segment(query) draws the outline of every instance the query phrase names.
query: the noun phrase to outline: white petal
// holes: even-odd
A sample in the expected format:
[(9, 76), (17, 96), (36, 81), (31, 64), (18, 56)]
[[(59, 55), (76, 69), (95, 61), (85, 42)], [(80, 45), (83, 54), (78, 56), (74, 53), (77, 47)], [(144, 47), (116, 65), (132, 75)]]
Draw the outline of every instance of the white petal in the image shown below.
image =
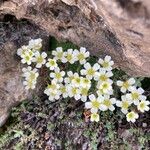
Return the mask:
[(118, 86), (122, 86), (123, 84), (123, 82), (119, 80), (118, 79), (117, 84)]
[(129, 84), (131, 85), (135, 84), (135, 79), (134, 78), (130, 78), (128, 81)]
[(109, 110), (114, 111), (115, 109), (115, 108), (112, 104), (109, 108)]
[(83, 69), (80, 71), (81, 75), (86, 75), (86, 71), (87, 70)]
[(80, 50), (80, 52), (85, 53), (86, 52), (86, 48), (85, 47), (81, 47)]
[(121, 111), (125, 114), (129, 113), (128, 112), (127, 109), (123, 109), (122, 107)]
[(85, 104), (85, 108), (90, 109), (88, 108), (92, 108), (92, 103), (90, 102), (86, 102)]
[(116, 103), (116, 99), (115, 98), (111, 98), (110, 100), (112, 104), (115, 104)]
[(120, 101), (116, 101), (116, 105), (119, 107), (122, 107), (122, 102)]
[(104, 59), (107, 63), (108, 62), (111, 60), (111, 57), (107, 55), (107, 57), (106, 55)]
[(112, 77), (113, 75), (112, 71), (110, 71), (106, 73), (107, 77)]
[(111, 66), (114, 65), (114, 61), (110, 61), (109, 63)]
[(84, 64), (84, 68), (87, 69), (91, 68), (91, 65), (89, 63), (85, 63), (87, 64)]
[(103, 62), (103, 59), (99, 58), (98, 63), (103, 64), (104, 60)]
[(76, 100), (79, 100), (81, 98), (80, 94), (78, 94), (74, 96)]
[(100, 67), (101, 66), (97, 63), (95, 63), (93, 67), (93, 68), (96, 72)]
[(146, 100), (146, 96), (142, 95), (140, 95), (139, 98), (140, 100), (144, 100), (145, 101)]
[(98, 109), (96, 108), (91, 108), (91, 113), (97, 113)]
[(94, 94), (90, 94), (92, 95), (89, 95), (89, 98), (91, 101), (96, 99)]
[(126, 92), (126, 88), (122, 87), (121, 86), (121, 90), (120, 88), (121, 92), (125, 93)]
[(103, 111), (106, 111), (107, 109), (107, 107), (105, 105), (101, 104), (99, 109)]
[(139, 94), (143, 94), (144, 92), (145, 91), (141, 88), (138, 88), (138, 90)]

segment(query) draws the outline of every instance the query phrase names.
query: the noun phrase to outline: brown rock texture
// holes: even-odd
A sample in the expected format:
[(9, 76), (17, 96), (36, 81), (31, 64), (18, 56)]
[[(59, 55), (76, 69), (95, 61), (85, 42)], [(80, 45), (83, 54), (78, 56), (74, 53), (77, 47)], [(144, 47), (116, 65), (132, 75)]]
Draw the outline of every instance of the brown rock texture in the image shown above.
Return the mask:
[(36, 25), (45, 31), (49, 34), (55, 36), (57, 39), (68, 40), (80, 46), (85, 46), (90, 50), (92, 54), (98, 56), (107, 54), (112, 56), (116, 63), (117, 67), (121, 68), (131, 75), (140, 76), (150, 76), (150, 39), (149, 41), (150, 33), (150, 4), (149, 0), (85, 0), (19, 0), (8, 0), (2, 2), (0, 6), (0, 14), (10, 14), (15, 16), (19, 20), (24, 18)]
[[(32, 93), (25, 90), (23, 85), (22, 83), (23, 79), (21, 75), (22, 75), (22, 70), (23, 64), (22, 66), (19, 60), (19, 58), (16, 54), (16, 50), (23, 44), (27, 44), (30, 39), (38, 37), (37, 38), (42, 36), (45, 40), (45, 41), (48, 39), (42, 30), (38, 30), (38, 28), (25, 21), (18, 22), (15, 20), (11, 21), (13, 22), (8, 22), (5, 18), (15, 18), (11, 16), (5, 16), (3, 20), (4, 22), (0, 24), (1, 25), (1, 29), (0, 44), (1, 42), (0, 49), (0, 127), (4, 123), (9, 114), (11, 107), (17, 104), (23, 100), (29, 98), (30, 100), (33, 93)], [(39, 93), (40, 89), (44, 82), (39, 82), (40, 86), (38, 85), (36, 90), (36, 94)]]
[[(17, 102), (31, 96), (31, 94), (25, 91), (23, 88), (21, 76), (21, 69), (22, 67), (15, 55), (17, 48), (24, 44), (27, 44), (28, 40), (35, 37), (46, 38), (48, 34), (53, 36), (60, 40), (68, 40), (78, 45), (88, 48), (91, 53), (96, 56), (111, 55), (117, 67), (122, 69), (129, 74), (136, 76), (150, 76), (150, 39), (149, 41), (150, 33), (150, 0), (71, 0), (2, 0), (0, 3), (0, 21), (1, 19), (0, 28), (1, 32), (0, 41), (0, 125), (3, 123), (7, 116), (9, 108), (13, 106)], [(17, 18), (16, 23), (9, 22), (12, 17), (13, 16)], [(28, 20), (24, 25), (22, 20)]]

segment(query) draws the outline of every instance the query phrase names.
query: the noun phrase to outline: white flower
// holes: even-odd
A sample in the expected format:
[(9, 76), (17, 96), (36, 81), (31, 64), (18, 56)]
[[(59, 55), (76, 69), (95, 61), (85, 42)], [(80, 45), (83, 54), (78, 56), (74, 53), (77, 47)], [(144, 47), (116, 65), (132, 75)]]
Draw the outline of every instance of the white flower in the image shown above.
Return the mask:
[(76, 57), (77, 56), (73, 55), (73, 49), (69, 49), (65, 52), (64, 53), (64, 54), (62, 58), (62, 62), (64, 63), (68, 62), (72, 64), (76, 61)]
[(83, 47), (81, 47), (79, 51), (75, 49), (73, 53), (75, 55), (76, 55), (77, 62), (78, 60), (80, 63), (81, 64), (85, 64), (86, 62), (86, 58), (90, 57), (89, 56), (89, 52), (85, 50), (87, 49)]
[(24, 85), (26, 90), (33, 89), (35, 88), (36, 82), (35, 80), (25, 80), (24, 82), (23, 80), (23, 85)]
[(25, 46), (23, 46), (17, 50), (17, 55), (19, 55), (20, 56), (25, 54), (25, 52), (28, 52), (30, 50), (29, 47), (24, 45)]
[(128, 110), (132, 103), (132, 101), (127, 98), (126, 95), (122, 95), (121, 97), (122, 101), (117, 101), (116, 104), (118, 107), (121, 107), (121, 111), (125, 114), (129, 113), (128, 112)]
[(95, 113), (92, 113), (91, 116), (90, 120), (93, 122), (95, 121), (96, 122), (100, 121), (99, 120), (99, 114)]
[(130, 79), (124, 82), (119, 80), (117, 81), (117, 85), (121, 87), (121, 90), (120, 88), (121, 92), (125, 93), (128, 89), (129, 91), (135, 83), (135, 79), (134, 78), (130, 78)]
[(96, 71), (100, 68), (99, 64), (97, 64), (97, 63), (92, 66), (91, 67), (90, 63), (86, 63), (85, 65), (84, 63), (84, 68), (86, 69), (83, 69), (79, 72), (81, 72), (81, 75), (86, 75), (86, 78), (91, 80), (95, 75)]
[(32, 39), (29, 41), (29, 45), (28, 45), (30, 49), (36, 50), (40, 50), (42, 47), (42, 39), (38, 38), (39, 39)]
[(26, 64), (31, 65), (33, 58), (34, 54), (29, 48), (28, 50), (22, 53), (20, 57), (22, 58), (21, 61), (23, 64), (28, 63)]
[(61, 69), (57, 68), (53, 71), (55, 72), (50, 73), (50, 77), (54, 79), (54, 81), (58, 82), (62, 82), (63, 80), (64, 75), (65, 77), (65, 72), (64, 71), (60, 71), (60, 70)]
[(103, 103), (106, 107), (108, 111), (109, 108), (110, 111), (114, 111), (115, 109), (116, 108), (112, 105), (116, 103), (116, 99), (114, 98), (110, 98), (110, 95), (104, 95), (104, 99)]
[(23, 71), (23, 75), (21, 76), (25, 77), (25, 82), (24, 80), (23, 85), (25, 85), (25, 89), (28, 89), (26, 90), (30, 89), (34, 89), (37, 82), (37, 78), (39, 75), (38, 70), (36, 68), (32, 69), (32, 67), (28, 66), (27, 68), (23, 68), (22, 71)]
[(48, 85), (44, 92), (49, 98), (49, 100), (53, 102), (54, 101), (59, 99), (61, 94), (60, 89), (59, 91), (60, 85), (58, 84), (53, 80), (52, 79), (51, 84)]
[(110, 81), (110, 77), (114, 76), (113, 75), (112, 71), (110, 71), (106, 72), (106, 70), (100, 69), (100, 71), (98, 72), (96, 72), (94, 80), (95, 78), (96, 81), (103, 82), (109, 82)]
[(33, 67), (29, 66), (26, 68), (22, 68), (22, 72), (23, 72), (22, 76), (25, 77), (27, 76), (27, 72), (28, 73), (33, 69), (31, 68)]
[(74, 75), (72, 71), (68, 71), (67, 74), (68, 77), (64, 78), (64, 82), (67, 84), (71, 83), (71, 82), (74, 77)]
[(73, 86), (78, 87), (81, 85), (82, 81), (82, 77), (79, 76), (77, 72), (75, 76), (74, 74), (74, 78), (73, 78), (71, 83), (72, 83)]
[(56, 81), (52, 80), (50, 85), (49, 83), (46, 89), (44, 92), (45, 94), (49, 95), (50, 92), (55, 92), (55, 93), (59, 90), (60, 86)]
[(142, 112), (149, 111), (149, 109), (150, 109), (148, 105), (150, 104), (150, 102), (145, 100), (143, 100), (138, 104), (137, 109), (140, 110)]
[(81, 96), (81, 101), (83, 101), (83, 102), (87, 101), (88, 93), (89, 89), (87, 88), (85, 88), (81, 87), (83, 88), (79, 88)]
[(111, 79), (109, 82), (101, 82), (103, 83), (98, 82), (97, 86), (98, 92), (97, 90), (98, 94), (102, 93), (103, 94), (107, 94), (112, 95), (113, 93), (112, 83), (113, 83)]
[(98, 62), (106, 71), (108, 71), (112, 70), (112, 66), (114, 63), (111, 59), (111, 57), (109, 56), (105, 56), (104, 60), (100, 58)]
[(94, 94), (90, 94), (92, 95), (89, 95), (90, 102), (86, 102), (85, 104), (85, 108), (90, 109), (91, 109), (91, 113), (97, 113), (99, 109), (103, 111), (104, 111), (108, 108), (103, 104), (104, 98), (105, 97), (100, 96), (96, 98)]
[(55, 59), (50, 59), (49, 57), (47, 64), (46, 62), (46, 67), (49, 68), (51, 69), (49, 70), (53, 70), (58, 67), (58, 64), (57, 64)]
[[(38, 70), (35, 68), (33, 70), (31, 69), (30, 71), (30, 68), (27, 68), (27, 71), (23, 73), (23, 77), (24, 76), (26, 80), (36, 81), (38, 76), (39, 76)], [(23, 68), (23, 71), (25, 71), (25, 68)]]
[(44, 52), (43, 51), (40, 55), (39, 51), (36, 51), (35, 53), (35, 57), (33, 58), (33, 62), (34, 62), (38, 63), (36, 65), (37, 68), (41, 68), (43, 64), (44, 65), (46, 63), (46, 59), (45, 59), (47, 56), (48, 55)]
[(70, 85), (66, 87), (68, 88), (67, 89), (69, 97), (74, 97), (76, 99), (74, 100), (79, 100), (81, 98), (80, 93), (80, 91), (78, 87), (75, 87)]
[(64, 98), (68, 97), (68, 95), (67, 86), (62, 84), (60, 84), (60, 90), (63, 97)]
[(146, 96), (142, 95), (144, 92), (145, 91), (141, 88), (132, 87), (131, 89), (130, 87), (130, 92), (132, 93), (126, 94), (126, 95), (128, 99), (132, 100), (132, 102), (136, 105), (140, 104), (139, 103), (139, 101), (146, 100)]
[(68, 71), (67, 74), (68, 77), (65, 78), (64, 81), (66, 84), (70, 84), (74, 78), (79, 76), (78, 73), (73, 73), (72, 71)]
[(138, 120), (139, 115), (136, 113), (132, 111), (130, 112), (126, 115), (126, 117), (128, 122), (133, 122), (133, 124), (136, 120), (137, 118)]
[(55, 51), (54, 49), (52, 52), (52, 56), (53, 55), (55, 60), (62, 60), (64, 52), (63, 51), (62, 47), (57, 47)]
[(91, 86), (91, 81), (89, 79), (85, 78), (81, 78), (81, 85), (84, 89), (85, 88), (89, 89)]

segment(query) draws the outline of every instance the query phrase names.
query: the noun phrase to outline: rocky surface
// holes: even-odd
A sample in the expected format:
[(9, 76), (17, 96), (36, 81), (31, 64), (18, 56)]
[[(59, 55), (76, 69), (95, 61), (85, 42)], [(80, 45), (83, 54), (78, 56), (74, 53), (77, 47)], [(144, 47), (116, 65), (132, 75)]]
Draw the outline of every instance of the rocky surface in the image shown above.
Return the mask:
[[(47, 40), (48, 35), (51, 35), (60, 40), (68, 40), (79, 46), (86, 46), (92, 54), (98, 56), (111, 55), (117, 67), (122, 69), (131, 75), (138, 76), (150, 76), (150, 39), (149, 41), (150, 33), (150, 9), (149, 0), (112, 0), (111, 2), (108, 0), (39, 0), (4, 0), (0, 2), (0, 55), (0, 125), (2, 125), (6, 119), (9, 111), (11, 107), (24, 99), (29, 98), (32, 94), (25, 91), (22, 84), (21, 71), (22, 67), (16, 55), (16, 51), (22, 44), (27, 44), (28, 40), (35, 37), (42, 38)], [(39, 88), (35, 90), (39, 91)]]
[[(46, 38), (46, 34), (40, 30), (35, 26), (34, 26), (26, 21), (22, 21), (18, 22), (11, 16), (5, 16), (2, 23), (0, 23), (1, 29), (0, 27), (1, 32), (0, 41), (0, 89), (0, 125), (1, 127), (9, 115), (10, 109), (11, 107), (17, 104), (23, 100), (28, 98), (30, 99), (32, 94), (34, 94), (25, 90), (23, 85), (22, 82), (22, 76), (21, 78), (22, 71), (21, 71), (23, 66), (20, 62), (19, 57), (18, 58), (16, 54), (17, 48), (18, 48), (24, 44), (27, 44), (30, 39), (33, 38), (43, 37), (44, 40), (45, 38), (45, 43), (48, 38), (48, 35)], [(37, 91), (40, 91), (40, 87), (42, 86), (43, 82), (39, 82), (40, 86), (37, 86), (36, 93), (40, 93)], [(9, 17), (11, 20), (8, 21)]]

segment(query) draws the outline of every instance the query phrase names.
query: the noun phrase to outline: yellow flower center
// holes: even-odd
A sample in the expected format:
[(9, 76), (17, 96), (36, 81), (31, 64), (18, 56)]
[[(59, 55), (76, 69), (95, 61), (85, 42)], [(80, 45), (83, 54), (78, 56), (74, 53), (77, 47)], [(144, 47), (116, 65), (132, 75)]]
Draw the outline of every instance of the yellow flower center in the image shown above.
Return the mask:
[(31, 88), (33, 84), (32, 85), (32, 81), (28, 81), (28, 86)]
[(84, 78), (83, 83), (88, 84), (89, 82), (89, 80), (87, 79), (85, 79)]
[(123, 87), (127, 89), (129, 88), (129, 83), (127, 81), (123, 83)]
[(99, 115), (97, 114), (91, 114), (91, 118), (94, 120), (96, 120), (97, 119)]
[(61, 59), (63, 55), (63, 52), (58, 52), (57, 55), (58, 58)]
[(37, 59), (37, 63), (42, 63), (43, 61), (43, 57), (41, 56), (40, 55)]
[(134, 119), (134, 115), (131, 111), (128, 115), (128, 118), (132, 119), (133, 117)]
[(30, 60), (30, 56), (25, 56), (25, 60), (28, 61)]
[(50, 63), (50, 65), (54, 66), (55, 65), (55, 61), (53, 60), (51, 60)]
[(127, 109), (128, 109), (129, 105), (130, 104), (126, 101), (122, 101), (122, 108)]
[(96, 108), (99, 108), (100, 104), (101, 103), (96, 100), (95, 100), (93, 101), (92, 102), (92, 106)]
[(34, 75), (36, 74), (31, 72), (30, 77), (31, 80), (34, 80), (36, 76)]
[(98, 78), (102, 81), (105, 81), (109, 78), (105, 75), (102, 75)]
[(84, 54), (80, 53), (79, 52), (78, 56), (77, 56), (79, 60), (83, 60), (84, 58)]
[(108, 107), (112, 106), (111, 105), (111, 103), (109, 99), (105, 99), (107, 100), (103, 100), (105, 101), (102, 103)]
[(82, 88), (81, 90), (81, 94), (84, 95), (88, 95), (88, 91), (87, 88)]
[(139, 94), (136, 92), (131, 94), (132, 95), (132, 99), (137, 100), (139, 98)]
[(59, 73), (55, 73), (55, 77), (58, 79), (62, 78), (61, 77), (61, 74)]
[(94, 76), (95, 71), (91, 68), (87, 71), (87, 74), (92, 76), (93, 74)]
[(103, 89), (98, 89), (98, 90), (100, 94), (104, 94)]
[(143, 109), (145, 108), (145, 103), (141, 102), (143, 103), (140, 103), (140, 108)]
[(102, 87), (104, 88), (102, 89), (107, 89), (108, 88), (108, 84), (106, 83), (104, 83)]
[(33, 52), (31, 50), (29, 53), (30, 56), (33, 56)]
[(73, 95), (77, 94), (77, 88), (72, 88), (72, 91)]
[(76, 83), (80, 84), (81, 80), (79, 77), (78, 77), (74, 79)]
[(105, 68), (109, 67), (109, 63), (107, 62), (103, 62), (102, 66)]
[(72, 58), (72, 54), (67, 54), (67, 59), (69, 62)]
[(47, 86), (49, 87), (47, 88), (56, 89), (56, 85), (55, 84), (51, 84)]
[(66, 92), (66, 88), (63, 86), (64, 87), (60, 87), (62, 88), (60, 89), (62, 93), (65, 93)]

